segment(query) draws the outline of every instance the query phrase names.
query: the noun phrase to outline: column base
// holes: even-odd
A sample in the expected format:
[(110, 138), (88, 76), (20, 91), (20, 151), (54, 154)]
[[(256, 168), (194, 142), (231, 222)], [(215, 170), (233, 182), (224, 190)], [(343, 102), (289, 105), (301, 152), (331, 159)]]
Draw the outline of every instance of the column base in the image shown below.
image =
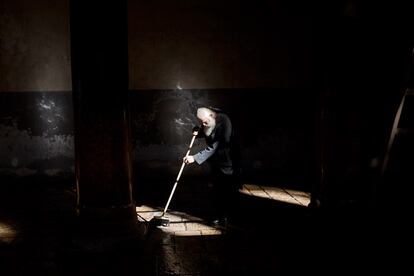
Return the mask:
[(144, 239), (147, 229), (146, 225), (138, 221), (134, 204), (122, 206), (96, 207), (86, 206), (78, 209), (78, 219), (74, 228), (73, 234), (71, 238), (71, 247), (77, 251), (102, 251), (111, 250), (115, 248), (132, 246), (139, 243)]

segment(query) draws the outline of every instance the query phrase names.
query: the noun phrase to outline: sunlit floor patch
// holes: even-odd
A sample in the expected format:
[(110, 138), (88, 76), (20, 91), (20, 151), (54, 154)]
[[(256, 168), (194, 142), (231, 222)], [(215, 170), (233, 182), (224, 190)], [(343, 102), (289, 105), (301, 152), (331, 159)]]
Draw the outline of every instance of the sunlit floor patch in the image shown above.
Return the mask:
[[(203, 219), (181, 212), (170, 210), (163, 216), (170, 221), (170, 225), (167, 227), (158, 226), (162, 231), (168, 233), (172, 234), (176, 236), (192, 236), (215, 235), (220, 235), (223, 233), (222, 229), (215, 227), (209, 226)], [(156, 208), (144, 205), (136, 207), (137, 216), (139, 221), (144, 222), (149, 222), (153, 217), (162, 215), (162, 211), (160, 208)]]
[(16, 239), (17, 235), (17, 231), (13, 225), (2, 221), (0, 221), (0, 243), (10, 243), (14, 241)]
[(304, 206), (308, 206), (310, 199), (310, 193), (302, 191), (287, 189), (276, 187), (271, 187), (252, 184), (244, 184), (242, 189), (240, 191), (241, 193), (252, 196), (270, 199), (292, 204)]

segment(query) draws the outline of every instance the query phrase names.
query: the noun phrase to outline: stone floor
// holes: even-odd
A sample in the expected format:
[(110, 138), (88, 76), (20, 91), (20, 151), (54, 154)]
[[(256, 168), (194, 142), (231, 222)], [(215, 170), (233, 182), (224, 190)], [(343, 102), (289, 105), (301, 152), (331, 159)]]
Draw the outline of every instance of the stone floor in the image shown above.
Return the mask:
[(283, 275), (315, 272), (333, 275), (341, 273), (369, 273), (389, 269), (398, 274), (401, 268), (410, 262), (409, 254), (401, 254), (400, 248), (409, 251), (412, 239), (396, 235), (395, 227), (400, 224), (394, 224), (394, 231), (384, 231), (385, 227), (390, 227), (389, 223), (380, 223), (368, 213), (351, 212), (346, 214), (316, 214), (308, 208), (309, 193), (268, 186), (245, 184), (240, 193), (240, 200), (236, 214), (230, 217), (227, 227), (212, 225), (202, 217), (191, 212), (193, 208), (184, 208), (175, 202), (165, 215), (170, 221), (170, 227), (155, 226), (151, 222), (153, 217), (162, 213), (163, 206), (137, 205), (137, 234), (108, 236), (91, 235), (79, 239), (73, 231), (76, 220), (74, 209), (74, 190), (68, 185), (36, 185), (32, 186), (25, 184), (3, 188), (0, 197), (0, 275), (181, 275)]

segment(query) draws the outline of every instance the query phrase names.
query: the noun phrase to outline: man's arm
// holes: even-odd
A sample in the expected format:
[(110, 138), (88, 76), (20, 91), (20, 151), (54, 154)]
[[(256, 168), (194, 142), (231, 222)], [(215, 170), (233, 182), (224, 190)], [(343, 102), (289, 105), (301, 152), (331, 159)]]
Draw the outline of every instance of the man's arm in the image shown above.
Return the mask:
[(210, 146), (208, 146), (203, 150), (193, 156), (195, 161), (199, 164), (201, 164), (204, 162), (213, 155), (216, 151), (220, 142), (216, 141)]
[(220, 123), (216, 126), (217, 128), (215, 135), (215, 142), (211, 145), (208, 146), (203, 150), (193, 156), (195, 161), (199, 164), (201, 164), (213, 155), (217, 150), (219, 146), (223, 148), (227, 155), (229, 154), (229, 146), (231, 141), (232, 129), (232, 125), (230, 120), (227, 115), (220, 118)]

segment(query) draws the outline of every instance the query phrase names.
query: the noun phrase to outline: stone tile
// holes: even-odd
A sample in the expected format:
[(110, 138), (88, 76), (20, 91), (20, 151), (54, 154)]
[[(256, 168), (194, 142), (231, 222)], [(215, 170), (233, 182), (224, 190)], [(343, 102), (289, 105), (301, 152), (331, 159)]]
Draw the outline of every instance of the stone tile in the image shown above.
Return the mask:
[(182, 231), (176, 231), (175, 230), (174, 235), (179, 236), (201, 236), (202, 234), (203, 233), (199, 230), (195, 230), (187, 231), (189, 230), (186, 230)]
[(205, 224), (204, 224), (200, 222), (187, 222), (185, 223), (186, 229), (187, 231), (191, 231), (196, 230), (200, 231), (205, 230), (214, 230), (214, 228)]
[[(190, 253), (196, 253), (194, 254), (200, 253), (204, 251), (204, 247), (203, 240), (201, 236), (199, 231), (198, 230), (198, 235), (188, 236), (176, 236), (175, 241), (175, 248), (177, 252)], [(184, 231), (187, 233), (192, 233), (189, 231)]]
[(259, 188), (255, 190), (251, 190), (251, 194), (254, 196), (260, 197), (263, 198), (270, 198), (269, 194), (265, 192), (265, 191), (260, 188)]
[(16, 227), (12, 224), (8, 222), (0, 222), (0, 243), (3, 243), (8, 244), (12, 242), (18, 237), (19, 233), (19, 232)]
[(286, 192), (295, 198), (301, 205), (306, 206), (310, 203), (310, 193), (304, 192), (305, 191), (290, 190), (286, 190)]
[(169, 233), (173, 233), (179, 231), (184, 231), (186, 230), (185, 225), (183, 222), (178, 222), (170, 221), (170, 222), (169, 226), (165, 227), (161, 226), (158, 227), (164, 232)]
[(204, 236), (213, 235), (222, 235), (223, 233), (223, 231), (219, 229), (216, 229), (212, 228), (214, 229), (209, 229), (201, 230), (201, 234)]
[[(289, 208), (279, 209), (280, 204), (272, 205), (272, 201), (266, 199), (269, 209), (264, 210), (260, 204), (264, 201), (252, 198), (246, 201), (248, 212), (240, 214), (241, 218), (234, 220), (235, 228), (229, 227), (225, 233), (218, 229), (205, 225), (201, 219), (190, 214), (169, 210), (165, 216), (171, 221), (170, 227), (154, 227), (153, 232), (148, 231), (142, 241), (118, 247), (114, 246), (106, 252), (79, 252), (70, 245), (70, 230), (64, 229), (56, 213), (48, 209), (42, 214), (30, 210), (24, 213), (20, 217), (24, 223), (25, 236), (18, 234), (19, 241), (12, 241), (7, 233), (14, 225), (0, 227), (0, 259), (1, 275), (58, 275), (63, 271), (63, 275), (80, 275), (84, 273), (88, 275), (128, 275), (127, 270), (132, 275), (158, 276), (163, 275), (173, 276), (196, 275), (210, 276), (221, 275), (271, 275), (280, 274), (279, 265), (290, 259), (299, 264), (313, 256), (307, 250), (319, 240), (306, 234), (310, 227), (306, 224), (307, 220), (293, 225), (278, 221), (273, 227), (258, 224), (255, 218), (266, 213), (289, 212)], [(298, 200), (305, 194), (288, 190), (284, 192), (277, 188), (261, 186), (271, 197), (281, 194), (284, 199)], [(156, 215), (160, 215), (162, 210), (146, 206), (138, 206), (137, 213), (149, 220)], [(260, 186), (250, 184), (248, 188), (260, 191)], [(295, 220), (303, 218), (292, 213)], [(39, 198), (33, 198), (33, 202), (38, 202)], [(58, 214), (62, 208), (56, 208)], [(289, 218), (291, 213), (286, 213)], [(289, 268), (295, 269), (294, 265)]]
[(156, 208), (150, 206), (144, 205), (140, 205), (142, 206), (137, 206), (136, 208), (136, 212), (146, 212), (161, 211)]
[(190, 276), (203, 275), (202, 270), (202, 265), (201, 267), (203, 257), (200, 252), (196, 253), (192, 252), (189, 252), (190, 254), (184, 252), (177, 254), (179, 255), (181, 260), (180, 275), (188, 275)]
[(166, 274), (171, 275), (178, 275), (180, 274), (181, 266), (181, 261), (179, 257), (176, 253), (174, 249), (170, 247), (163, 246), (161, 252), (155, 256), (155, 263), (157, 271), (157, 275), (162, 275)]
[(0, 245), (5, 244), (5, 245), (10, 244), (14, 242), (16, 238), (14, 237), (1, 237), (0, 235)]
[(278, 190), (272, 189), (268, 189), (267, 192), (272, 199), (275, 200), (288, 203), (295, 204), (299, 204), (294, 197), (287, 193), (282, 189), (276, 189)]
[(252, 192), (252, 190), (257, 190), (258, 186), (257, 185), (249, 184), (243, 184), (243, 188), (242, 190), (248, 194), (251, 194)]

